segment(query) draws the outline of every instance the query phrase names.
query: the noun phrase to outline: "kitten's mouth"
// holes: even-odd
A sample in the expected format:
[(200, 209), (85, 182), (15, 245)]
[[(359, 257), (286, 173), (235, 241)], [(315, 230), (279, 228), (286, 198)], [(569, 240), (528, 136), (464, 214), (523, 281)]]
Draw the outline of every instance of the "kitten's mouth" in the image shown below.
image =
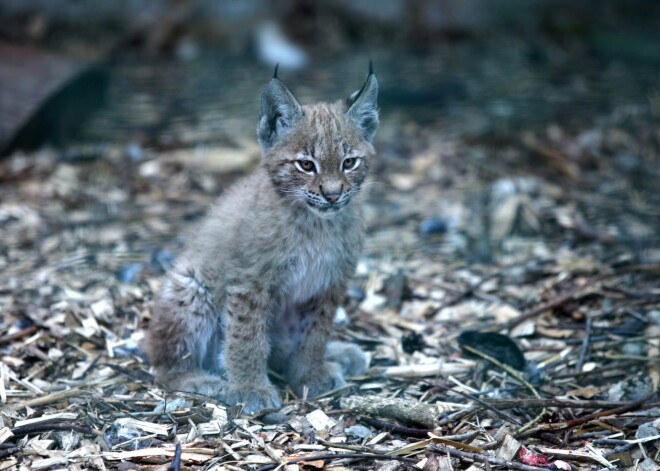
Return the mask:
[(312, 210), (318, 214), (325, 216), (329, 216), (334, 214), (340, 211), (344, 207), (345, 207), (348, 201), (345, 201), (341, 203), (329, 203), (324, 205), (320, 205), (308, 200), (306, 203)]

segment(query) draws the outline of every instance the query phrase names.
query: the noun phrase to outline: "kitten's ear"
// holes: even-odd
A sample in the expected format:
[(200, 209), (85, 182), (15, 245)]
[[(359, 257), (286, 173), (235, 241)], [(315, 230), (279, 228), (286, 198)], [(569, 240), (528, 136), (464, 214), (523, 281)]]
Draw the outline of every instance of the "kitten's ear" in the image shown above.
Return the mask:
[(260, 112), (257, 130), (258, 139), (265, 153), (274, 145), (276, 141), (293, 128), (302, 115), (302, 108), (296, 99), (284, 84), (284, 83), (277, 78), (277, 67), (273, 77), (261, 95), (260, 104)]
[(362, 88), (348, 97), (347, 102), (349, 108), (346, 114), (360, 130), (367, 141), (371, 142), (375, 133), (379, 122), (377, 105), (378, 89), (378, 82), (373, 72), (372, 66), (370, 62), (369, 74)]

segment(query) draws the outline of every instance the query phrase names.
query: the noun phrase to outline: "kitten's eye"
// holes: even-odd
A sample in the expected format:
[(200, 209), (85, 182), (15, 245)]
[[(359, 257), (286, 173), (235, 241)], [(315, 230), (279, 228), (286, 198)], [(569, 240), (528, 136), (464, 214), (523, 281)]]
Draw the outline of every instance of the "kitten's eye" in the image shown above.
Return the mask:
[(315, 171), (315, 165), (313, 161), (311, 160), (299, 160), (295, 161), (295, 163), (296, 167), (301, 171), (302, 171), (306, 173), (314, 173)]
[(357, 168), (360, 162), (360, 159), (353, 157), (352, 157), (344, 159), (342, 165), (342, 169), (345, 171), (349, 171), (354, 169)]

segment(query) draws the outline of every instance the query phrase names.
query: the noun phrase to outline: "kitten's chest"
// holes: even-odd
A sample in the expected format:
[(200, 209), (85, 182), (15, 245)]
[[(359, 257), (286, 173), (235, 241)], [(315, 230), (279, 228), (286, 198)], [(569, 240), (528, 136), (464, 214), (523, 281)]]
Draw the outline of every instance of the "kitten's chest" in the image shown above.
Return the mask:
[(352, 246), (346, 235), (335, 231), (326, 231), (315, 234), (296, 234), (291, 239), (292, 244), (285, 263), (286, 268), (281, 285), (280, 294), (295, 304), (302, 303), (343, 281), (353, 270), (358, 248)]

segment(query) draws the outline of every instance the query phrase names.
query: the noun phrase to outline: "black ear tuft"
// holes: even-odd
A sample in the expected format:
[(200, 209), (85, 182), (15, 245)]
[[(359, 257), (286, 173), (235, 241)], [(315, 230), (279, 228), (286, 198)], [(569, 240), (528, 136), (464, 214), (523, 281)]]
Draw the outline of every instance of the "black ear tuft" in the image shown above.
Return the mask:
[(302, 108), (296, 99), (284, 84), (276, 76), (278, 68), (276, 65), (274, 76), (262, 93), (260, 101), (260, 111), (257, 132), (258, 139), (262, 147), (264, 154), (284, 135), (291, 130), (302, 115)]
[(273, 76), (272, 78), (276, 79), (277, 77), (277, 75), (279, 67), (279, 63), (280, 62), (276, 63), (274, 71)]
[(377, 103), (378, 91), (378, 82), (373, 72), (373, 66), (370, 60), (369, 70), (369, 74), (362, 88), (348, 97), (347, 104), (350, 106), (347, 112), (348, 116), (361, 131), (365, 139), (371, 142), (375, 133), (379, 123)]

